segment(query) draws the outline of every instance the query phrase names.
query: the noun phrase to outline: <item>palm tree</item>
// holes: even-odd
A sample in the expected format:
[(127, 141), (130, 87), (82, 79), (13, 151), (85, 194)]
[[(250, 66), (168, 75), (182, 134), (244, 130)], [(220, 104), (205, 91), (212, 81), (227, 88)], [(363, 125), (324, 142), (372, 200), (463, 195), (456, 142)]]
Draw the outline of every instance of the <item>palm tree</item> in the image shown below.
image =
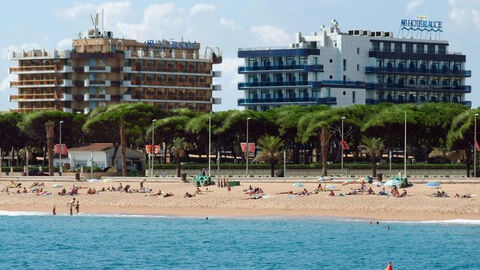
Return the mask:
[(283, 141), (279, 137), (271, 136), (262, 136), (258, 141), (258, 145), (261, 150), (259, 152), (254, 160), (255, 161), (269, 163), (270, 165), (271, 177), (274, 177), (275, 164), (279, 162), (281, 158), (281, 153), (283, 145)]
[(181, 171), (180, 158), (185, 156), (186, 152), (191, 148), (190, 144), (186, 142), (184, 138), (177, 137), (173, 139), (173, 142), (171, 150), (175, 157), (177, 173), (177, 177), (181, 177)]
[(384, 142), (383, 139), (375, 137), (370, 138), (364, 137), (363, 136), (361, 144), (362, 142), (362, 145), (363, 151), (367, 153), (370, 157), (372, 164), (372, 177), (376, 177), (377, 176), (376, 171), (376, 162), (378, 157), (379, 159), (382, 155), (384, 146)]
[(47, 143), (47, 147), (49, 162), (49, 176), (53, 176), (54, 174), (54, 162), (53, 164), (54, 158), (54, 150), (53, 152), (54, 145), (54, 126), (55, 122), (51, 120), (50, 120), (45, 123), (46, 133)]

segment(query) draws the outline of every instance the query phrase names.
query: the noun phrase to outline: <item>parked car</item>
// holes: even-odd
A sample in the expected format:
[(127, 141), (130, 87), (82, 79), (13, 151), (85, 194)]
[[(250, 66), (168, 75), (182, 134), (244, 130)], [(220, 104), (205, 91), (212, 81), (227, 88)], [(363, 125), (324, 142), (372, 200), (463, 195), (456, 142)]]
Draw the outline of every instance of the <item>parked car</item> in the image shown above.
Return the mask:
[[(46, 173), (41, 171), (29, 171), (28, 174), (28, 176), (48, 176), (50, 175)], [(23, 174), (22, 172), (22, 176), (26, 176), (26, 175), (25, 171)]]

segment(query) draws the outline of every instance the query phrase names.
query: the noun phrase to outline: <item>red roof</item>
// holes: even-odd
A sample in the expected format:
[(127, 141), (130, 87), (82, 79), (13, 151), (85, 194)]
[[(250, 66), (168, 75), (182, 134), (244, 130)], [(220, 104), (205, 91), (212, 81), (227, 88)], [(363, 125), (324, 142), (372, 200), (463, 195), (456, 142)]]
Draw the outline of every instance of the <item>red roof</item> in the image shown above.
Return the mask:
[(113, 144), (111, 143), (94, 143), (92, 144), (75, 148), (72, 148), (68, 150), (69, 152), (78, 151), (88, 151), (86, 152), (95, 151), (104, 151), (113, 147)]

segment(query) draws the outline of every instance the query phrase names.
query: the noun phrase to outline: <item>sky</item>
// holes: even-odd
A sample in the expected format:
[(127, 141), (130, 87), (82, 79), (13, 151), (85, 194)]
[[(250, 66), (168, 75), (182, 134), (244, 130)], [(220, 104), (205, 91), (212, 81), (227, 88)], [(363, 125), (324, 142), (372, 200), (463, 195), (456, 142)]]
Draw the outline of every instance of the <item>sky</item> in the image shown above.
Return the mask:
[(474, 108), (480, 106), (480, 31), (480, 0), (399, 0), (395, 1), (375, 0), (351, 0), (347, 1), (335, 0), (236, 0), (210, 1), (206, 0), (158, 1), (137, 0), (123, 1), (70, 1), (62, 0), (40, 1), (26, 1), (18, 0), (2, 2), (2, 14), (0, 22), (3, 26), (0, 41), (0, 110), (4, 111), (16, 107), (16, 103), (8, 102), (9, 95), (16, 93), (16, 89), (9, 88), (9, 80), (15, 80), (15, 76), (8, 74), (8, 68), (16, 63), (8, 60), (8, 51), (28, 50), (33, 48), (49, 50), (70, 48), (72, 39), (92, 26), (89, 15), (103, 8), (105, 13), (105, 30), (112, 30), (115, 37), (135, 39), (140, 41), (166, 39), (196, 41), (201, 43), (203, 53), (206, 46), (220, 47), (223, 55), (223, 64), (213, 66), (215, 70), (222, 70), (222, 78), (215, 78), (214, 83), (222, 85), (222, 91), (214, 92), (214, 96), (222, 98), (222, 105), (214, 105), (214, 111), (238, 109), (237, 99), (243, 97), (243, 91), (237, 90), (237, 82), (244, 80), (237, 72), (237, 68), (242, 62), (237, 56), (238, 48), (276, 46), (285, 46), (294, 40), (295, 32), (301, 32), (306, 35), (319, 30), (323, 24), (328, 26), (333, 18), (338, 21), (341, 30), (358, 29), (381, 31), (391, 31), (397, 36), (399, 32), (401, 18), (414, 19), (419, 15), (443, 22), (444, 31), (440, 38), (450, 42), (450, 52), (463, 52), (467, 57), (466, 69), (472, 70), (472, 77), (467, 79), (467, 85), (472, 85), (472, 93), (467, 95), (467, 100), (471, 100)]

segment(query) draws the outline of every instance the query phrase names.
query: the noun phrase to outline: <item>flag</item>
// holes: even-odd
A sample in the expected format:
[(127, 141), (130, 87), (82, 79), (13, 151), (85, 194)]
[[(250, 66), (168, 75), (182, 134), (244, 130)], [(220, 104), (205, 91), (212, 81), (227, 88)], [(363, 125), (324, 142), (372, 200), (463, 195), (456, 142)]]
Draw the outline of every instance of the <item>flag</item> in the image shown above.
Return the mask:
[(349, 147), (347, 142), (343, 140), (339, 143), (341, 143), (343, 149), (345, 150), (349, 150)]
[(145, 146), (146, 150), (146, 152), (150, 154), (151, 152), (152, 154), (152, 146), (153, 145), (149, 144)]
[[(254, 153), (255, 151), (255, 143), (250, 142), (249, 144), (248, 142), (248, 149), (249, 147), (248, 152), (250, 153)], [(241, 149), (244, 154), (245, 154), (247, 146), (246, 148), (247, 143), (241, 143)]]

